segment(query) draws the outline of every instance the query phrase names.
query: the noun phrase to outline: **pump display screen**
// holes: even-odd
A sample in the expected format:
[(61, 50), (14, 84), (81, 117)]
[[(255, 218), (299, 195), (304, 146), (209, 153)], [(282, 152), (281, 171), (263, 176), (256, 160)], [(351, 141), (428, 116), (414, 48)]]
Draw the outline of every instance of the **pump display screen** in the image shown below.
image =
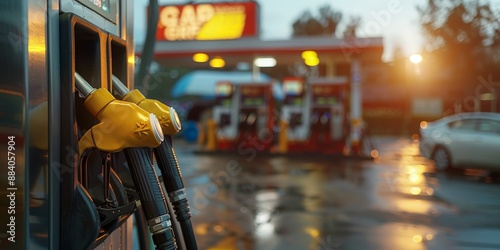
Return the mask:
[(334, 105), (339, 103), (341, 98), (341, 91), (338, 86), (332, 85), (314, 85), (312, 86), (313, 98), (313, 104), (316, 106), (329, 106)]
[(284, 102), (285, 104), (289, 105), (298, 106), (302, 106), (304, 103), (304, 98), (301, 96), (287, 96)]
[(265, 105), (265, 97), (255, 97), (249, 96), (251, 97), (243, 97), (241, 102), (242, 106), (248, 107), (252, 107), (261, 106)]
[(108, 13), (110, 13), (110, 11), (109, 0), (108, 1), (104, 0), (89, 0), (87, 1), (91, 3), (95, 6), (99, 8)]
[(268, 91), (270, 90), (269, 86), (241, 86), (241, 105), (245, 107), (254, 107), (266, 105), (266, 101), (268, 97), (269, 93)]
[(116, 23), (117, 19), (116, 17), (117, 9), (117, 0), (76, 0), (96, 12), (112, 22)]
[(319, 96), (314, 98), (314, 105), (317, 106), (329, 106), (334, 105), (339, 103), (337, 97), (329, 96), (331, 97), (325, 96)]

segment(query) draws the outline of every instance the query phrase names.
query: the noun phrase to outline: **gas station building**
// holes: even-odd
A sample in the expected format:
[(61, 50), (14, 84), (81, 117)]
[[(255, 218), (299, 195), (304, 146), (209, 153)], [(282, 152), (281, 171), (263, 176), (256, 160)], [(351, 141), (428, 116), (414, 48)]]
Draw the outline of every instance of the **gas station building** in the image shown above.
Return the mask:
[[(259, 18), (259, 5), (255, 2), (229, 2), (225, 3), (209, 3), (166, 6), (161, 6), (159, 10), (159, 19), (156, 32), (156, 41), (154, 55), (154, 61), (165, 67), (181, 67), (193, 69), (212, 69), (218, 71), (241, 71), (252, 72), (252, 79), (254, 83), (262, 72), (279, 82), (288, 77), (301, 77), (306, 81), (311, 78), (333, 79), (340, 77), (346, 78), (349, 94), (348, 103), (344, 104), (351, 127), (351, 139), (357, 141), (363, 121), (362, 112), (362, 85), (369, 83), (371, 79), (378, 71), (382, 63), (381, 58), (383, 51), (383, 41), (381, 37), (365, 38), (350, 37), (338, 38), (331, 36), (292, 37), (286, 40), (263, 40), (259, 38), (260, 23)], [(142, 49), (139, 45), (136, 49), (136, 54), (140, 56)]]
[[(214, 69), (230, 71), (235, 70), (251, 70), (255, 73), (263, 72), (279, 80), (284, 77), (298, 75), (291, 75), (290, 68), (314, 69), (312, 76), (317, 77), (330, 77), (339, 76), (354, 77), (356, 81), (369, 81), (364, 73), (364, 69), (374, 64), (380, 64), (383, 51), (383, 42), (381, 37), (369, 38), (337, 38), (330, 36), (293, 37), (286, 40), (262, 40), (259, 35), (260, 23), (259, 16), (260, 12), (258, 3), (251, 1), (246, 2), (206, 3), (181, 5), (161, 6), (159, 10), (159, 19), (156, 31), (156, 40), (154, 58), (158, 63), (164, 66), (181, 66), (196, 69)], [(352, 64), (359, 63), (360, 71), (352, 75)], [(136, 49), (136, 54), (140, 55), (143, 49), (140, 44)], [(259, 65), (259, 59), (264, 58), (264, 65)], [(272, 59), (271, 65), (267, 59)]]

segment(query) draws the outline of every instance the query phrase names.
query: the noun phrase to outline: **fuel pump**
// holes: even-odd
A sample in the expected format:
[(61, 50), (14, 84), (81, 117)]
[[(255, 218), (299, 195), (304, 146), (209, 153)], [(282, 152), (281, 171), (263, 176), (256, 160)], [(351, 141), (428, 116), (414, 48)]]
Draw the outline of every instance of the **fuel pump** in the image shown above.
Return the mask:
[[(164, 196), (150, 158), (147, 149), (135, 149), (143, 147), (158, 147), (164, 138), (160, 123), (155, 115), (144, 110), (133, 103), (118, 101), (106, 90), (102, 88), (96, 90), (75, 72), (76, 88), (85, 98), (84, 107), (101, 122), (94, 126), (83, 135), (79, 142), (79, 150), (80, 154), (93, 147), (108, 153), (124, 150), (143, 208), (150, 231), (157, 249), (176, 249), (175, 239), (171, 227), (170, 217), (164, 202)], [(104, 173), (105, 183), (109, 181), (109, 165), (104, 164)], [(120, 118), (116, 113), (127, 114)], [(106, 201), (110, 200), (106, 197)]]
[(260, 151), (270, 150), (274, 143), (274, 127), (275, 123), (274, 112), (274, 98), (271, 83), (240, 83), (236, 84), (228, 82), (222, 82), (217, 84), (215, 90), (217, 98), (215, 107), (213, 109), (213, 119), (217, 125), (215, 133), (216, 149), (222, 151), (240, 151), (249, 148)]
[(304, 150), (309, 136), (310, 121), (311, 97), (306, 84), (302, 78), (292, 78), (290, 77), (283, 80), (283, 84), (284, 102), (282, 108), (282, 113), (283, 119), (286, 123), (286, 147), (288, 152), (300, 152)]
[(292, 153), (296, 152), (337, 154), (341, 154), (345, 145), (347, 135), (346, 110), (347, 96), (346, 98), (347, 82), (345, 78), (340, 77), (336, 78), (311, 78), (306, 81), (300, 78), (285, 78), (283, 82), (283, 87), (285, 98), (282, 109), (283, 117), (287, 124), (286, 128), (286, 142), (280, 142), (280, 144), (286, 144), (286, 151)]
[(318, 152), (338, 154), (342, 154), (347, 137), (346, 120), (346, 103), (347, 81), (345, 78), (339, 77), (337, 78), (323, 78), (309, 79), (310, 88), (311, 114), (310, 126), (311, 130), (309, 140), (310, 146)]
[(141, 108), (158, 116), (165, 140), (159, 146), (154, 148), (154, 153), (160, 169), (169, 198), (173, 205), (177, 220), (181, 226), (182, 233), (187, 249), (197, 249), (197, 245), (190, 219), (191, 215), (186, 193), (185, 190), (180, 169), (172, 143), (173, 139), (172, 136), (178, 133), (182, 127), (178, 116), (174, 108), (167, 106), (156, 100), (147, 99), (138, 89), (130, 91), (117, 77), (113, 75), (112, 80), (114, 89), (121, 98), (125, 101), (137, 104)]
[(217, 127), (212, 130), (208, 129), (208, 135), (216, 138), (213, 143), (216, 143), (216, 149), (225, 151), (234, 149), (233, 144), (238, 132), (238, 110), (239, 105), (236, 94), (234, 96), (234, 85), (229, 82), (218, 82), (215, 89), (216, 99), (216, 103), (213, 109), (213, 121)]
[(235, 144), (241, 149), (247, 147), (247, 145), (260, 151), (265, 150), (269, 150), (274, 143), (274, 127), (275, 123), (274, 106), (274, 98), (272, 88), (272, 84), (268, 83), (261, 83), (257, 84), (238, 84), (236, 87), (235, 94), (237, 95), (239, 106), (239, 122), (238, 131), (239, 135)]

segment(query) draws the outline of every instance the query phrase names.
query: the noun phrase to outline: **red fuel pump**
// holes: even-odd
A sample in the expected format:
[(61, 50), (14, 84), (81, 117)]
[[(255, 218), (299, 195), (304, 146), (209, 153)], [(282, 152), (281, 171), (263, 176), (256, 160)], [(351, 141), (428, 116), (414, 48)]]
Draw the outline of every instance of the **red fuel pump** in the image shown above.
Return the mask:
[(274, 105), (274, 99), (271, 84), (245, 84), (241, 85), (238, 85), (235, 92), (239, 99), (239, 110), (238, 137), (236, 141), (236, 145), (240, 151), (248, 147), (253, 148), (259, 151), (270, 150), (273, 143), (274, 134), (273, 130), (275, 122)]
[(237, 108), (232, 104), (236, 102), (236, 96), (234, 96), (234, 85), (229, 82), (219, 82), (216, 86), (215, 92), (216, 94), (216, 104), (213, 110), (213, 120), (217, 125), (215, 137), (216, 144), (215, 147), (219, 150), (227, 151), (232, 149), (234, 141), (236, 137), (237, 129), (237, 116), (238, 112)]
[(319, 78), (304, 80), (300, 78), (285, 78), (283, 82), (284, 98), (284, 103), (282, 108), (283, 120), (287, 123), (286, 132), (286, 141), (285, 143), (287, 152), (306, 153), (317, 153), (342, 154), (348, 134), (348, 129), (346, 120), (347, 92), (347, 80), (344, 78)]
[(309, 79), (311, 99), (311, 114), (310, 127), (311, 131), (309, 139), (310, 148), (315, 150), (315, 152), (338, 154), (342, 153), (345, 145), (348, 134), (346, 118), (346, 104), (347, 82), (345, 79), (327, 78), (322, 79)]
[(256, 83), (234, 84), (227, 82), (222, 82), (217, 85), (216, 89), (217, 103), (213, 110), (213, 119), (216, 125), (214, 135), (215, 145), (214, 149), (221, 151), (243, 151), (249, 148), (259, 151), (269, 150), (273, 145), (273, 129), (275, 121), (274, 112), (274, 100), (271, 83)]

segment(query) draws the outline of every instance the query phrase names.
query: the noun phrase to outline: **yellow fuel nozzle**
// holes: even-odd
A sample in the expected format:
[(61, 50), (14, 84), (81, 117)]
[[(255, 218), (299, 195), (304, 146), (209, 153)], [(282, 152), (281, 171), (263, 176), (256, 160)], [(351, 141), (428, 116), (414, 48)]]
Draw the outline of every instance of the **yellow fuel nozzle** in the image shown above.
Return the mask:
[(84, 107), (95, 117), (101, 122), (94, 126), (85, 133), (79, 142), (79, 150), (80, 154), (90, 148), (97, 148), (102, 151), (109, 152), (115, 152), (126, 148), (137, 147), (158, 147), (163, 140), (163, 132), (160, 123), (155, 115), (130, 102), (116, 100), (106, 89), (101, 88), (95, 89), (89, 84), (77, 73), (75, 73), (76, 87), (80, 93), (85, 96)]
[(168, 106), (156, 100), (148, 99), (137, 89), (130, 91), (126, 87), (117, 77), (113, 76), (112, 77), (113, 86), (117, 93), (121, 96), (123, 101), (131, 102), (136, 104), (145, 110), (154, 114), (158, 117), (162, 130), (165, 135), (174, 135), (178, 133), (181, 129), (181, 123), (177, 113), (174, 108)]

